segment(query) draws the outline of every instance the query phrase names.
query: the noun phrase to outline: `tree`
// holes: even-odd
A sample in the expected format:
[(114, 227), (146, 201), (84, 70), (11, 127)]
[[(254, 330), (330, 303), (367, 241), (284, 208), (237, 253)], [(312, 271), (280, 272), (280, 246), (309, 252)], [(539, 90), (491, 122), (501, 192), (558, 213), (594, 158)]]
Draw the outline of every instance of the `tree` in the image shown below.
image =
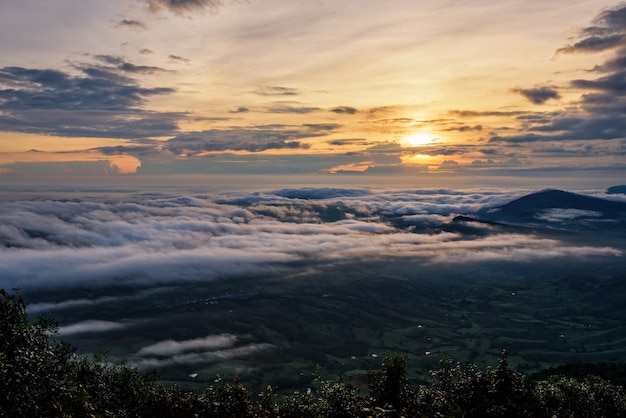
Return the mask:
[(406, 410), (410, 409), (415, 405), (416, 394), (406, 376), (407, 356), (403, 354), (396, 353), (383, 357), (382, 369), (371, 371), (369, 375), (369, 385), (371, 401), (373, 405), (394, 411), (399, 414)]

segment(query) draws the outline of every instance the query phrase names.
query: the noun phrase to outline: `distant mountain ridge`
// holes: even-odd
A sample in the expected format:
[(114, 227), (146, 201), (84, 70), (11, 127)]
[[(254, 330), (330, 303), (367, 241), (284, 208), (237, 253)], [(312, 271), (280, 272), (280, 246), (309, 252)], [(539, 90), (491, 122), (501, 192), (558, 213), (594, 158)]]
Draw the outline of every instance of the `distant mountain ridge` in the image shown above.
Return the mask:
[(540, 210), (555, 209), (572, 209), (599, 212), (605, 216), (626, 215), (626, 203), (599, 198), (553, 189), (548, 189), (527, 195), (496, 208), (496, 211), (507, 216), (523, 217), (536, 215)]
[(618, 232), (623, 229), (626, 233), (626, 202), (622, 202), (605, 199), (554, 189), (546, 189), (521, 197), (501, 206), (482, 209), (477, 214), (477, 220), (529, 227), (534, 226), (542, 226), (569, 229), (592, 229), (596, 230), (610, 228)]
[(608, 188), (606, 193), (609, 194), (626, 194), (626, 185), (616, 185), (618, 186), (613, 186)]

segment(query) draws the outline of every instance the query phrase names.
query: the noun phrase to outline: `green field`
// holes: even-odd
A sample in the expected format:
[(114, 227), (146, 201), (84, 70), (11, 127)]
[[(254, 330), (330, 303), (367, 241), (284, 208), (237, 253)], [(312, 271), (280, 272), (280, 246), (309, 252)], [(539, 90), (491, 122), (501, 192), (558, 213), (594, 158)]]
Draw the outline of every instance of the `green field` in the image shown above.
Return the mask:
[(126, 358), (133, 362), (139, 349), (166, 339), (182, 341), (220, 334), (232, 334), (238, 337), (236, 347), (264, 344), (264, 348), (245, 355), (221, 358), (217, 356), (195, 364), (175, 363), (159, 368), (163, 382), (180, 384), (184, 387), (211, 384), (217, 374), (225, 376), (239, 375), (243, 383), (254, 391), (270, 383), (285, 391), (309, 387), (316, 376), (343, 379), (357, 385), (367, 382), (367, 371), (378, 366), (385, 354), (396, 351), (408, 354), (411, 379), (417, 383), (427, 380), (429, 370), (437, 369), (442, 357), (482, 366), (494, 363), (506, 349), (511, 363), (522, 372), (527, 373), (576, 360), (589, 362), (626, 361), (626, 278), (620, 259), (613, 263), (569, 260), (544, 265), (519, 263), (485, 263), (458, 265), (424, 265), (408, 258), (389, 261), (350, 263), (293, 274), (286, 273), (260, 277), (244, 277), (226, 282), (195, 283), (151, 290), (126, 288), (66, 291), (55, 296), (59, 299), (126, 295), (126, 299), (58, 312), (54, 315), (61, 325), (92, 319), (134, 322), (134, 327), (100, 333), (77, 334), (63, 337), (84, 353), (108, 350), (111, 358)]

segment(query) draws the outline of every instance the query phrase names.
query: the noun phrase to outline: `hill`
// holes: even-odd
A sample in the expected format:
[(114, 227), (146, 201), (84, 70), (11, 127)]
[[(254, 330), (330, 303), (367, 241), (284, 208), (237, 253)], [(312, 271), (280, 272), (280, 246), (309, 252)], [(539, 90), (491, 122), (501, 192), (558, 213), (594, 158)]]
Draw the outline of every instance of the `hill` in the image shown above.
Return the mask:
[(549, 189), (527, 195), (501, 206), (484, 209), (478, 212), (478, 218), (488, 221), (527, 226), (542, 226), (573, 230), (596, 230), (600, 229), (613, 230), (626, 227), (626, 203), (568, 192), (560, 190)]

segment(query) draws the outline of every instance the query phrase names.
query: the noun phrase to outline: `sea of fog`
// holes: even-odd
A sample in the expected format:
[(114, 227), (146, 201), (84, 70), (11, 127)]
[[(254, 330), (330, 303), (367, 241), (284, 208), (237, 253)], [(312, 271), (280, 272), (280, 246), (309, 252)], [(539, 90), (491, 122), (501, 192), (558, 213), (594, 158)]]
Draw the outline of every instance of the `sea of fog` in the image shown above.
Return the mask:
[[(550, 239), (514, 234), (501, 234), (469, 239), (455, 233), (432, 233), (432, 229), (451, 220), (455, 215), (471, 215), (481, 208), (501, 205), (525, 194), (528, 190), (465, 191), (441, 189), (413, 190), (375, 190), (363, 188), (294, 188), (260, 192), (171, 194), (167, 193), (41, 193), (28, 197), (21, 193), (10, 196), (6, 194), (0, 204), (0, 288), (45, 289), (79, 286), (99, 287), (133, 284), (147, 287), (182, 282), (225, 280), (229, 277), (278, 271), (303, 266), (327, 266), (341, 262), (402, 257), (420, 258), (425, 263), (458, 263), (489, 260), (529, 261), (573, 255), (581, 257), (618, 254), (614, 248), (571, 244), (563, 245)], [(594, 194), (603, 197), (603, 190)]]

